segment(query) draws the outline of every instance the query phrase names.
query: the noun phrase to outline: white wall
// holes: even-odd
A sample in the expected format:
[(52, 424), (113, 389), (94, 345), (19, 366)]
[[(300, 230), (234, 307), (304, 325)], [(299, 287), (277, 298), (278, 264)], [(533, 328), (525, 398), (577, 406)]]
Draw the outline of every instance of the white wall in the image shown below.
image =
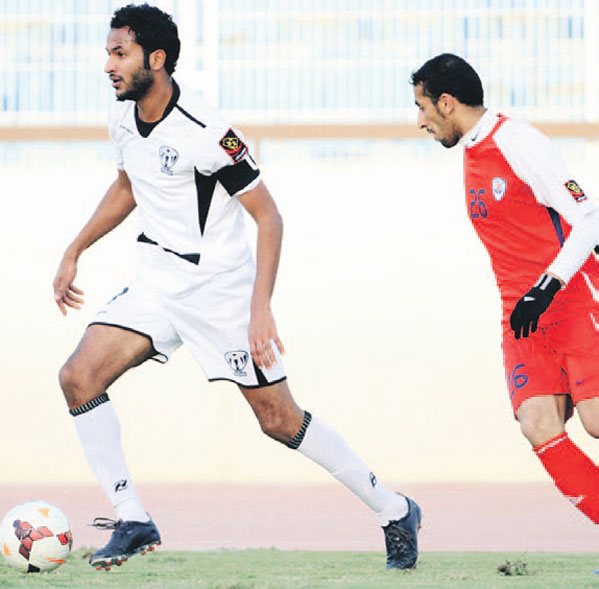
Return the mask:
[[(513, 419), (504, 381), (499, 342), (499, 301), (486, 255), (470, 227), (465, 212), (461, 184), (461, 152), (436, 146), (431, 155), (405, 155), (378, 165), (366, 162), (273, 161), (264, 167), (264, 177), (279, 204), (286, 223), (283, 258), (274, 302), (280, 334), (287, 348), (286, 365), (290, 384), (299, 403), (340, 430), (382, 480), (393, 481), (523, 481), (546, 480)], [(95, 310), (125, 285), (135, 266), (135, 221), (129, 221), (82, 256), (77, 284), (86, 291), (86, 306), (63, 319), (52, 300), (52, 280), (63, 249), (90, 214), (115, 174), (111, 164), (62, 157), (60, 145), (52, 156), (1, 167), (3, 212), (0, 218), (0, 254), (3, 268), (0, 295), (0, 383), (2, 399), (0, 412), (1, 484), (24, 482), (92, 482), (57, 383), (57, 371), (74, 348)], [(122, 378), (109, 391), (122, 421), (124, 442), (133, 477), (139, 482), (192, 481), (295, 483), (328, 481), (328, 477), (298, 454), (264, 438), (234, 384), (207, 384), (200, 369), (183, 349), (165, 366), (150, 362)], [(586, 191), (599, 194), (599, 184), (591, 164), (597, 158), (597, 145), (588, 145), (583, 158), (565, 144), (567, 158)], [(571, 429), (576, 440), (595, 457), (598, 452), (576, 423)]]

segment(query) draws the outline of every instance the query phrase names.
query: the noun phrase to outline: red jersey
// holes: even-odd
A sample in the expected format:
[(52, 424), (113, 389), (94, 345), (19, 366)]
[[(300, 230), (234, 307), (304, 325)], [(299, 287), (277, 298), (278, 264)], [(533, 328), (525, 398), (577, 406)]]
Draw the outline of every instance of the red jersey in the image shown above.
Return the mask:
[[(504, 330), (509, 330), (509, 317), (516, 303), (553, 264), (571, 230), (571, 225), (598, 205), (587, 197), (570, 175), (560, 155), (548, 139), (533, 127), (487, 111), (475, 128), (460, 141), (464, 146), (464, 179), (467, 210), (476, 232), (487, 249), (501, 295)], [(587, 313), (599, 332), (599, 265), (592, 254), (540, 318), (539, 326), (566, 320), (574, 314)]]

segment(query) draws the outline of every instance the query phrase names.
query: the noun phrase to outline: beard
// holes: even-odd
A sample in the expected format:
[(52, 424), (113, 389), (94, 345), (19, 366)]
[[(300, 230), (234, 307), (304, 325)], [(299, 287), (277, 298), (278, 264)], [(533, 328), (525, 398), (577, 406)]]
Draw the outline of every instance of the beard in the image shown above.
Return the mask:
[(118, 101), (132, 100), (138, 102), (146, 96), (154, 84), (154, 77), (151, 70), (144, 67), (141, 67), (133, 73), (130, 84), (128, 84), (128, 88), (121, 93), (116, 95)]
[(453, 124), (450, 123), (447, 118), (437, 107), (437, 112), (445, 123), (445, 134), (438, 140), (445, 148), (449, 148), (453, 147), (458, 143), (462, 136)]
[(451, 134), (440, 139), (440, 143), (446, 148), (450, 148), (455, 146), (459, 142), (461, 138), (461, 134), (460, 134), (454, 129)]

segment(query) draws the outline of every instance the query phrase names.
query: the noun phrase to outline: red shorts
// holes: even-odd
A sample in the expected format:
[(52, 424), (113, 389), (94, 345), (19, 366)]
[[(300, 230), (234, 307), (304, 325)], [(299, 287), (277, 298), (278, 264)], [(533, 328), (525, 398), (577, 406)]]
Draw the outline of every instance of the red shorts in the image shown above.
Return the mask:
[[(523, 401), (534, 396), (564, 394), (569, 395), (574, 405), (585, 399), (599, 397), (599, 334), (589, 313), (582, 312), (573, 318), (541, 327), (527, 338), (515, 339), (513, 331), (504, 329), (503, 342), (504, 366), (510, 399), (515, 414)], [(572, 404), (570, 404), (566, 420), (572, 415)]]

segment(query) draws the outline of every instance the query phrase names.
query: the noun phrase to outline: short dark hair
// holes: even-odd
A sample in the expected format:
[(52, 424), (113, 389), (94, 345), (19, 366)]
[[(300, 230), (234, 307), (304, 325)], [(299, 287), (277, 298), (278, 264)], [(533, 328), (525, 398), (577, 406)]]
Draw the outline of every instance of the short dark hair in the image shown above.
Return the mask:
[(165, 69), (169, 75), (173, 73), (179, 56), (180, 48), (177, 26), (169, 15), (158, 8), (145, 3), (140, 5), (129, 4), (115, 11), (110, 23), (110, 27), (115, 29), (127, 27), (135, 34), (135, 42), (142, 47), (144, 54), (144, 65), (149, 68), (149, 54), (158, 49), (164, 50), (166, 54)]
[(431, 99), (436, 105), (442, 93), (450, 94), (463, 104), (470, 106), (482, 106), (484, 93), (481, 81), (473, 67), (460, 57), (449, 53), (444, 53), (429, 60), (411, 76), (411, 82), (414, 86), (422, 84), (423, 94)]

